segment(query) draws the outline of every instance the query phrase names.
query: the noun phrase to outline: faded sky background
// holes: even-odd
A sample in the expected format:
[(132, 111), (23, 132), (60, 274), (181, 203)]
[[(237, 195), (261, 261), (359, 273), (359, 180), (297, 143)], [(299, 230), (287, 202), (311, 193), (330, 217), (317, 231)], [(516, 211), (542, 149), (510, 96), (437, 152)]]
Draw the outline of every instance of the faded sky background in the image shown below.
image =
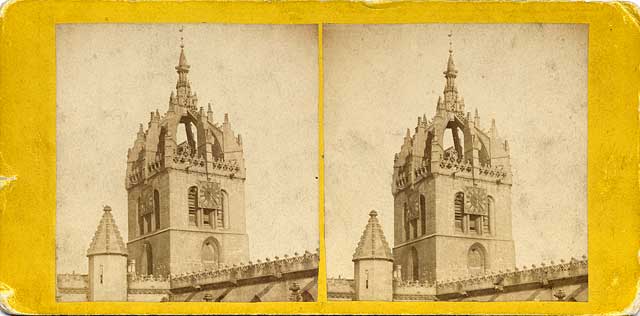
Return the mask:
[(513, 235), (516, 247), (516, 264), (521, 266), (587, 254), (587, 73), (588, 25), (521, 24), (517, 25), (425, 24), (421, 25), (326, 25), (323, 32), (324, 57), (325, 195), (327, 262), (328, 276), (352, 277), (353, 273), (352, 255), (366, 224), (370, 209), (377, 209), (387, 240), (393, 245), (393, 198), (391, 192), (394, 153), (399, 151), (407, 128), (415, 129), (418, 117), (424, 113), (431, 119), (445, 84), (443, 72), (446, 68), (449, 47), (447, 34), (452, 31), (455, 64), (459, 72), (456, 80), (460, 94), (464, 97), (467, 111), (478, 109), (482, 128), (490, 128), (491, 118), (495, 118), (499, 134), (509, 140), (514, 184), (512, 190)]
[[(318, 93), (317, 26), (188, 24), (184, 28), (185, 53), (191, 68), (189, 75), (193, 91), (198, 93), (200, 107), (210, 102), (217, 122), (222, 122), (224, 113), (229, 113), (232, 129), (242, 135), (247, 173), (246, 188), (246, 209), (251, 258), (262, 258), (318, 248), (317, 115)], [(177, 76), (174, 68), (177, 64), (180, 50), (180, 25), (85, 24), (81, 25), (59, 25), (56, 32), (57, 62), (57, 272), (87, 272), (86, 251), (100, 219), (103, 205), (110, 205), (123, 238), (127, 239), (126, 191), (124, 185), (127, 149), (133, 145), (139, 123), (147, 124), (151, 110), (159, 109), (162, 114), (167, 110), (170, 93), (175, 87)]]

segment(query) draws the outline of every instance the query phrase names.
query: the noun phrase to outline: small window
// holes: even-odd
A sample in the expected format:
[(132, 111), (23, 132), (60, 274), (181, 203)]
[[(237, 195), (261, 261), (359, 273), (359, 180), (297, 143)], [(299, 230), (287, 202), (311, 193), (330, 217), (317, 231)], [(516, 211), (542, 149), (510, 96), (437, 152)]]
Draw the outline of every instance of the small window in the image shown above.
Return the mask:
[(469, 231), (471, 232), (478, 233), (479, 231), (478, 223), (479, 219), (479, 216), (474, 215), (470, 215), (469, 218)]
[(209, 209), (203, 209), (203, 225), (211, 227), (212, 225), (212, 219), (213, 211)]
[(366, 279), (365, 282), (365, 288), (367, 288), (368, 290), (369, 286), (369, 271), (367, 270), (365, 270)]

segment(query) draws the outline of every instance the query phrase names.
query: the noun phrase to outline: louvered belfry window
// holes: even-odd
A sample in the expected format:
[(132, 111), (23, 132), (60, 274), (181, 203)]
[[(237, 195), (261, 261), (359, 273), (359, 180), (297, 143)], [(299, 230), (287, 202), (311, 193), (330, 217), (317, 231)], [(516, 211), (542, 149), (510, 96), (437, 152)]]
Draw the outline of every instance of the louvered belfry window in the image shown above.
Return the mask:
[(188, 196), (189, 218), (189, 224), (195, 226), (197, 226), (197, 220), (198, 198), (198, 188), (195, 186), (189, 187)]
[(456, 231), (462, 232), (463, 230), (463, 221), (464, 199), (464, 193), (460, 192), (458, 192), (455, 196), (454, 205), (454, 209), (455, 227)]

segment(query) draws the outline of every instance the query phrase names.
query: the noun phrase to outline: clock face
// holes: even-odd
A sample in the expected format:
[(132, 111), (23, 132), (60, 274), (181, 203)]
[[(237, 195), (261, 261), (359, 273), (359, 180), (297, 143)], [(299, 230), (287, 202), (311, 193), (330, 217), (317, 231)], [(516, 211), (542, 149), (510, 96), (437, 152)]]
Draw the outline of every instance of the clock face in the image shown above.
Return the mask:
[(483, 215), (487, 215), (487, 197), (486, 190), (482, 188), (474, 187), (465, 187), (465, 204), (464, 213), (469, 214)]
[(215, 209), (222, 209), (222, 195), (219, 183), (215, 182), (204, 182), (204, 181), (200, 183), (200, 205), (202, 208)]

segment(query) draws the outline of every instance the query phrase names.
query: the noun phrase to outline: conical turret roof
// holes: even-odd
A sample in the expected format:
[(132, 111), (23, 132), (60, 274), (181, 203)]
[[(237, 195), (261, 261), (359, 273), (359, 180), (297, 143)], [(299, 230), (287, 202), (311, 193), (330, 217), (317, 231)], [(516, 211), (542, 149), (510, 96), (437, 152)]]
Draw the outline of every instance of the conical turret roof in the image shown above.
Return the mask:
[(103, 215), (98, 226), (88, 250), (87, 251), (87, 256), (106, 254), (113, 254), (127, 256), (127, 250), (111, 212), (111, 207), (105, 205)]
[(457, 70), (456, 70), (452, 52), (450, 50), (450, 52), (447, 64), (447, 69), (445, 74), (449, 74), (453, 75), (457, 74)]
[(385, 238), (380, 224), (377, 218), (377, 212), (373, 209), (369, 214), (370, 217), (353, 256), (353, 261), (367, 259), (376, 259), (393, 261), (393, 258), (391, 250)]
[(183, 48), (181, 48), (181, 52), (180, 53), (178, 67), (183, 68), (189, 68)]

